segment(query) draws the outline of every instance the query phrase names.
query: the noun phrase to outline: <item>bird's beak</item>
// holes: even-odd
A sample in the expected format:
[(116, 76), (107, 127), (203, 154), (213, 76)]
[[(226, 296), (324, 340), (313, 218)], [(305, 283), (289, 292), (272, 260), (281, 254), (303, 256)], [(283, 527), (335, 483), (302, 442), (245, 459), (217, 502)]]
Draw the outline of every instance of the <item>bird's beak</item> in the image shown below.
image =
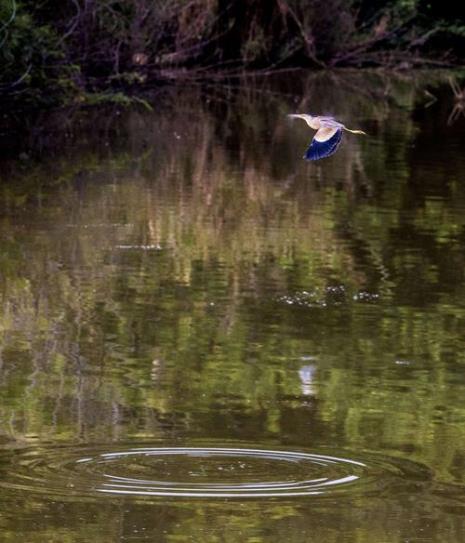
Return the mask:
[(288, 114), (287, 117), (292, 118), (300, 118), (304, 120), (311, 117), (310, 115), (304, 114)]

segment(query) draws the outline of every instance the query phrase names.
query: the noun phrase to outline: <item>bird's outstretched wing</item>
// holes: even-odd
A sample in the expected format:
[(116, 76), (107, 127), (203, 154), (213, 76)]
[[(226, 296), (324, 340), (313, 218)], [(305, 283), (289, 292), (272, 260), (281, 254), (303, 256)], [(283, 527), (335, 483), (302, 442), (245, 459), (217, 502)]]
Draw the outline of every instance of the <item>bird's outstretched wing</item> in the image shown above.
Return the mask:
[(316, 160), (327, 157), (336, 152), (342, 140), (342, 128), (337, 127), (337, 128), (325, 126), (322, 126), (315, 134), (311, 144), (303, 157), (307, 160)]

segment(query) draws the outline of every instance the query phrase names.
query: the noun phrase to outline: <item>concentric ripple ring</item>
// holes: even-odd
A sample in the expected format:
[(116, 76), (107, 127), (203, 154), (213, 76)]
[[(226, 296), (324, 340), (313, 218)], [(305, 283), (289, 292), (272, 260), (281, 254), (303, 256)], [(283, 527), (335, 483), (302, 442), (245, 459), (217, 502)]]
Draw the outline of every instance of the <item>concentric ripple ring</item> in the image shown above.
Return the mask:
[(0, 487), (59, 495), (96, 497), (105, 495), (143, 497), (204, 498), (288, 498), (302, 496), (340, 495), (373, 491), (393, 480), (404, 480), (405, 476), (424, 479), (425, 473), (420, 467), (406, 467), (384, 461), (354, 459), (308, 452), (246, 448), (200, 447), (142, 447), (111, 451), (100, 448), (74, 448), (58, 447), (47, 449), (27, 449), (10, 456), (8, 465), (4, 453), (0, 453), (1, 464), (5, 473), (0, 473)]
[[(285, 481), (262, 481), (250, 482), (244, 481), (231, 484), (210, 482), (206, 483), (180, 483), (142, 480), (106, 475), (109, 481), (98, 491), (110, 493), (127, 493), (143, 495), (197, 497), (264, 497), (299, 496), (305, 495), (320, 494), (325, 487), (341, 485), (357, 480), (359, 476), (351, 472), (337, 478), (323, 477), (309, 479)], [(337, 464), (343, 464), (347, 466), (365, 467), (363, 463), (351, 460), (321, 455), (288, 451), (280, 451), (253, 449), (215, 448), (190, 448), (174, 448), (140, 449), (128, 452), (103, 454), (102, 458), (111, 459), (117, 457), (138, 455), (165, 456), (171, 455), (221, 459), (229, 458), (242, 459), (258, 459), (269, 464), (269, 474), (273, 473), (271, 463), (276, 461), (299, 464), (304, 463), (322, 467)]]

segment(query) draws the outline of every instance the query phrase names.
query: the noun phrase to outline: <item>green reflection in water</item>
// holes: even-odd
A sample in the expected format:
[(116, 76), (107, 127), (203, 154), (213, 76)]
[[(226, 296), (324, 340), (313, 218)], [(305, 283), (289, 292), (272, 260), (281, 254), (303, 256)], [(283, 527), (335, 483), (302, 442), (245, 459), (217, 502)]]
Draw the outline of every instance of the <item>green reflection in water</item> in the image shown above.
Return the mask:
[[(153, 503), (107, 500), (100, 504), (6, 493), (0, 523), (7, 541), (308, 541), (462, 541), (464, 532), (465, 354), (464, 118), (447, 123), (454, 104), (445, 73), (389, 76), (350, 72), (341, 77), (329, 74), (184, 89), (160, 99), (154, 112), (92, 112), (49, 118), (21, 161), (5, 163), (1, 171), (0, 230), (1, 300), (0, 432), (5, 448), (56, 443), (111, 443), (129, 439), (188, 444), (197, 439), (233, 446), (244, 441), (263, 448), (286, 446), (296, 450), (369, 451), (421, 463), (433, 471), (434, 484), (412, 481), (410, 491), (379, 488), (379, 496), (356, 496), (345, 502), (280, 501), (248, 504)], [(318, 164), (300, 160), (311, 136), (306, 126), (286, 123), (286, 113), (305, 110), (332, 114), (371, 133), (369, 138), (348, 138), (335, 156)], [(439, 98), (431, 106), (425, 89)]]

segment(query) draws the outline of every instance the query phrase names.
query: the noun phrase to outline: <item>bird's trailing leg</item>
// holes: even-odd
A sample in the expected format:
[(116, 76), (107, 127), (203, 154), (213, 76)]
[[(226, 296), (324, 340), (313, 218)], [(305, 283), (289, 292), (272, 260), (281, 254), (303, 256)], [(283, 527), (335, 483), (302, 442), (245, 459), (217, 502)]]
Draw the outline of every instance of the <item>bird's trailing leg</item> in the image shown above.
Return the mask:
[(356, 130), (348, 129), (348, 128), (344, 126), (343, 128), (347, 131), (354, 134), (367, 135), (366, 132), (365, 132), (361, 130)]

